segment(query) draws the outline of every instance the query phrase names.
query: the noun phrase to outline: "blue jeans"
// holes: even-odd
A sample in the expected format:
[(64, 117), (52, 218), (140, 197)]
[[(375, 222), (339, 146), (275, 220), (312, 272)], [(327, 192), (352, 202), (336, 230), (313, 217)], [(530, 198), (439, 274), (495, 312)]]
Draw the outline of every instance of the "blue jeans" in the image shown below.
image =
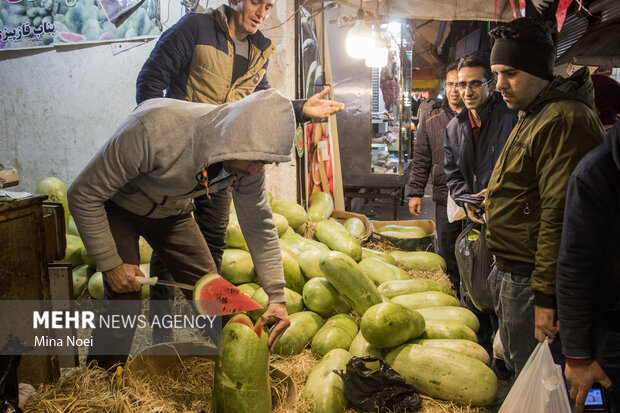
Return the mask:
[[(495, 312), (498, 318), (501, 341), (504, 348), (504, 356), (507, 367), (514, 372), (515, 379), (526, 364), (527, 360), (538, 343), (534, 335), (534, 294), (531, 288), (531, 276), (523, 275), (502, 271), (494, 265), (488, 278), (488, 285), (493, 295)], [(555, 363), (564, 366), (565, 359), (561, 352), (561, 346), (558, 334), (550, 347)]]

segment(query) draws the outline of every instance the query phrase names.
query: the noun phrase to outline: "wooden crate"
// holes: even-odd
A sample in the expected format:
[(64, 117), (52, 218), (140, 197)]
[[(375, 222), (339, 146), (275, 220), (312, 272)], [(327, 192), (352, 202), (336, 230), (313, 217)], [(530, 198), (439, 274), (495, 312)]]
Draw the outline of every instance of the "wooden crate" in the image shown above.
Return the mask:
[[(430, 220), (400, 220), (398, 221), (372, 221), (373, 231), (369, 239), (378, 242), (390, 242), (397, 248), (410, 251), (425, 251), (434, 252), (434, 246), (436, 234), (436, 229), (434, 221)], [(386, 225), (399, 225), (404, 226), (419, 227), (425, 230), (428, 235), (425, 237), (419, 238), (405, 239), (392, 237), (381, 234), (375, 231), (378, 229)]]

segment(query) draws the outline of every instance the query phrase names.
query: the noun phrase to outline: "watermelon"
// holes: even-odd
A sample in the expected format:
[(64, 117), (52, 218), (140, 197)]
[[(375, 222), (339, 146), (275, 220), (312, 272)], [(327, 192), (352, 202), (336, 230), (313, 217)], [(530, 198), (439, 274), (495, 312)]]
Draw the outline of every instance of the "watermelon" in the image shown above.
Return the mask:
[(303, 207), (293, 202), (287, 201), (273, 201), (271, 207), (272, 205), (272, 211), (279, 214), (283, 216), (287, 219), (289, 225), (295, 230), (299, 229), (306, 221), (306, 212)]
[(447, 266), (445, 260), (439, 255), (431, 252), (421, 251), (393, 251), (388, 254), (392, 256), (398, 261), (401, 262), (409, 269), (425, 271), (432, 270), (439, 266), (445, 273)]
[(59, 179), (55, 177), (46, 177), (38, 183), (35, 190), (35, 194), (43, 194), (48, 195), (47, 201), (62, 203), (64, 211), (65, 227), (68, 228), (70, 212), (69, 212), (67, 196), (67, 189), (65, 184)]
[(300, 268), (304, 276), (309, 279), (314, 278), (320, 277), (324, 277), (324, 275), (320, 269), (319, 264), (319, 260), (324, 252), (316, 250), (308, 250), (303, 252), (299, 255), (297, 260)]
[(385, 361), (404, 378), (406, 382), (413, 384), (418, 391), (433, 398), (474, 406), (485, 406), (491, 403), (497, 391), (498, 385), (497, 378), (491, 369), (479, 360), (462, 353), (452, 350), (414, 344), (405, 344), (390, 351), (386, 356)]
[(428, 279), (417, 278), (418, 279), (388, 281), (379, 285), (378, 290), (383, 296), (389, 299), (401, 295), (409, 294), (428, 291), (439, 291), (449, 295), (453, 294), (451, 288), (440, 282)]
[(464, 307), (450, 306), (422, 308), (417, 310), (425, 319), (427, 321), (436, 321), (440, 322), (445, 321), (457, 321), (470, 327), (473, 331), (477, 333), (480, 327), (479, 321), (476, 315), (470, 310)]
[(82, 250), (84, 246), (80, 237), (74, 236), (75, 235), (66, 234), (66, 246), (65, 257), (59, 261), (62, 262), (69, 262), (74, 266), (78, 266), (84, 263), (82, 256)]
[(272, 213), (272, 216), (278, 233), (278, 237), (281, 237), (286, 232), (289, 227), (288, 221), (283, 215), (276, 213)]
[(358, 239), (345, 230), (343, 226), (337, 222), (329, 220), (323, 220), (325, 221), (320, 221), (315, 224), (315, 235), (317, 239), (329, 247), (332, 251), (339, 251), (348, 255), (356, 261), (361, 261), (361, 246)]
[[(301, 295), (285, 287), (284, 289), (286, 304), (286, 308), (289, 315), (302, 311), (303, 307), (303, 301)], [(258, 320), (267, 309), (268, 303), (268, 296), (263, 288), (258, 288), (252, 296), (252, 300), (259, 304), (262, 308), (257, 309), (249, 312), (249, 316), (254, 320)], [(273, 320), (269, 320), (270, 324)]]
[(401, 305), (387, 302), (378, 304), (371, 307), (365, 312), (361, 319), (360, 328), (365, 340), (372, 345), (379, 348), (388, 348), (397, 346), (422, 335), (425, 330), (425, 323), (424, 319), (418, 312), (409, 309)]
[(80, 237), (78, 236), (80, 236), (76, 225), (74, 219), (71, 215), (69, 215), (68, 220), (68, 224), (66, 229), (67, 234), (68, 234)]
[(390, 255), (386, 253), (366, 248), (362, 247), (362, 259), (373, 257), (379, 258), (390, 264), (395, 265), (397, 265), (397, 262), (395, 258)]
[(343, 225), (346, 230), (352, 235), (359, 239), (365, 234), (366, 230), (364, 223), (362, 220), (356, 217), (350, 217), (344, 221)]
[(335, 313), (345, 313), (350, 311), (350, 306), (345, 300), (324, 277), (311, 278), (304, 286), (302, 294), (304, 303), (307, 308), (323, 316), (329, 316)]
[(96, 272), (91, 275), (90, 279), (88, 280), (87, 289), (88, 292), (91, 297), (98, 300), (102, 300), (104, 296), (104, 287), (103, 276), (101, 272)]
[(68, 43), (78, 43), (86, 41), (86, 37), (80, 34), (71, 32), (61, 32), (57, 34), (59, 35), (58, 36), (63, 42)]
[(310, 207), (308, 208), (307, 215), (307, 220), (313, 222), (317, 222), (329, 218), (332, 214), (334, 210), (334, 204), (331, 196), (327, 193), (319, 191), (312, 194), (309, 200)]
[(257, 277), (250, 253), (240, 249), (226, 248), (223, 252), (221, 271), (222, 276), (233, 284), (239, 284), (257, 281)]
[(260, 288), (259, 284), (253, 283), (245, 283), (237, 286), (238, 289), (243, 293), (250, 297), (251, 297), (256, 290)]
[(299, 258), (303, 251), (302, 249), (295, 245), (291, 242), (285, 239), (280, 239), (279, 242), (280, 242), (280, 246), (282, 251), (285, 251), (295, 258), (299, 262)]
[(424, 333), (419, 337), (425, 339), (462, 339), (471, 341), (477, 343), (478, 341), (476, 333), (468, 326), (457, 321), (443, 320), (445, 321), (427, 321)]
[(212, 399), (212, 405), (214, 413), (238, 413), (243, 412), (270, 413), (272, 408), (269, 374), (269, 352), (267, 344), (268, 334), (256, 334), (251, 326), (251, 321), (245, 316), (237, 316), (225, 325), (222, 331), (221, 348), (221, 354), (216, 358)]
[(359, 264), (362, 269), (369, 278), (378, 286), (385, 282), (395, 280), (410, 280), (411, 276), (405, 271), (399, 267), (388, 263), (379, 258), (369, 257), (371, 258), (362, 259)]
[(342, 314), (337, 314), (329, 318), (325, 323), (325, 327), (337, 326), (345, 330), (354, 338), (357, 334), (359, 329), (357, 323), (353, 317), (349, 314), (340, 313)]
[(304, 279), (301, 272), (300, 268), (297, 262), (294, 257), (290, 254), (283, 250), (282, 252), (283, 268), (285, 282), (285, 286), (290, 289), (300, 294), (301, 294), (303, 289), (304, 283)]
[(95, 272), (86, 265), (81, 265), (72, 271), (73, 289), (74, 299), (80, 296), (86, 288), (89, 278), (89, 277)]
[(408, 343), (432, 347), (436, 347), (448, 349), (463, 353), (480, 360), (488, 366), (490, 362), (490, 357), (486, 350), (479, 344), (470, 340), (460, 339), (414, 339)]
[(349, 351), (352, 356), (359, 357), (370, 356), (380, 358), (384, 358), (384, 350), (380, 348), (373, 346), (366, 341), (361, 331), (360, 330), (351, 343)]
[(358, 327), (356, 321), (348, 314), (338, 314), (329, 318), (312, 339), (312, 344), (311, 349), (313, 354), (321, 358), (326, 354), (333, 349), (338, 348), (346, 350), (350, 348), (351, 343), (358, 333)]
[[(197, 281), (193, 294), (193, 298), (194, 304), (198, 312), (203, 315), (222, 315), (233, 314), (260, 308), (260, 305), (246, 295), (242, 293), (228, 281), (216, 274), (206, 274)], [(221, 303), (221, 314), (214, 314), (213, 300), (219, 300)]]
[(347, 362), (351, 359), (351, 355), (348, 351), (340, 349), (334, 349), (325, 355), (321, 361), (309, 372), (302, 395), (302, 398), (308, 402), (310, 406), (310, 411), (316, 413), (344, 413), (348, 405), (347, 399), (344, 394), (344, 385), (342, 379), (334, 371), (345, 370)]
[(389, 224), (376, 229), (376, 232), (386, 235), (390, 234), (395, 234), (399, 233), (403, 234), (408, 238), (420, 238), (428, 236), (426, 232), (423, 228), (416, 226), (405, 226), (401, 225)]
[(225, 243), (227, 248), (233, 248), (245, 250), (248, 250), (247, 244), (245, 240), (239, 223), (236, 214), (230, 214), (229, 221), (226, 230)]
[(295, 355), (300, 354), (303, 350), (310, 342), (322, 326), (323, 321), (320, 315), (311, 311), (302, 311), (290, 315), (289, 317), (291, 324), (286, 330), (274, 347), (274, 353), (281, 355)]
[(140, 263), (142, 264), (146, 264), (150, 263), (153, 251), (151, 247), (146, 240), (142, 237), (140, 237), (139, 240), (139, 247)]
[(325, 245), (319, 242), (304, 237), (296, 233), (291, 234), (284, 234), (281, 238), (282, 241), (288, 242), (292, 244), (302, 251), (314, 250), (318, 251), (327, 252), (331, 250)]
[[(349, 256), (341, 252), (333, 251), (323, 255), (320, 259), (319, 263), (321, 271), (325, 274), (326, 278), (329, 282), (349, 303), (353, 309), (361, 316), (369, 308), (374, 305), (382, 302), (382, 298), (375, 285), (361, 269), (357, 263)], [(317, 226), (322, 223), (329, 221), (320, 221)]]
[(460, 307), (460, 302), (456, 297), (437, 291), (427, 291), (424, 292), (400, 295), (391, 299), (392, 302), (400, 304), (410, 309), (415, 310), (422, 308), (434, 307), (453, 306)]
[(355, 336), (350, 334), (347, 330), (338, 326), (324, 326), (313, 337), (311, 346), (311, 350), (314, 355), (320, 358), (324, 357), (328, 352), (334, 349), (339, 349), (348, 350)]

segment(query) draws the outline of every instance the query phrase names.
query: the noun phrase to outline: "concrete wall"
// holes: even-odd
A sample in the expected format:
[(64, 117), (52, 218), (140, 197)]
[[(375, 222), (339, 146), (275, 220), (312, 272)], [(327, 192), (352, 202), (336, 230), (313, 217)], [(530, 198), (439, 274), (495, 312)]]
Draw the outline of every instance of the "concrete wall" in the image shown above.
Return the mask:
[[(16, 167), (20, 175), (20, 185), (9, 190), (34, 192), (37, 183), (44, 177), (55, 176), (64, 181), (68, 186), (97, 150), (135, 106), (135, 81), (138, 73), (155, 44), (155, 40), (148, 42), (129, 42), (65, 48), (13, 51), (0, 51), (0, 163)], [(271, 85), (294, 99), (295, 60), (294, 51), (294, 18), (280, 26), (293, 12), (293, 1), (280, 0), (264, 25), (264, 33), (276, 44), (277, 52), (270, 62), (268, 76)], [(292, 162), (268, 169), (268, 188), (277, 199), (296, 200), (295, 166)], [(182, 7), (177, 0), (163, 0), (161, 13), (166, 28), (182, 17)], [(223, 2), (210, 1), (208, 7), (214, 7)]]

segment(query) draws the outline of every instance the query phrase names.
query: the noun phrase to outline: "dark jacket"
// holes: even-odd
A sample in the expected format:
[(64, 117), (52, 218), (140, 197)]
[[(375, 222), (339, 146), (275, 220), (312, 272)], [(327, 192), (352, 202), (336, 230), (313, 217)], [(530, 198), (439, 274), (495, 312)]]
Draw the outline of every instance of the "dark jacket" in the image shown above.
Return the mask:
[(254, 91), (268, 89), (270, 86), (265, 75), (269, 57), (275, 52), (275, 46), (259, 31), (249, 36), (249, 54), (248, 71), (233, 83), (232, 76), (234, 53), (234, 45), (229, 34), (226, 13), (227, 5), (205, 13), (190, 13), (185, 15), (174, 25), (163, 33), (143, 67), (138, 76), (137, 83), (136, 100), (138, 104), (150, 98), (163, 97), (163, 91), (167, 90), (166, 97), (204, 103), (218, 104), (240, 100)]
[[(481, 122), (478, 140), (474, 146), (469, 110), (465, 108), (447, 125), (444, 144), (444, 168), (446, 173), (447, 185), (453, 199), (466, 194), (476, 194), (487, 187), (491, 173), (505, 143), (517, 120), (517, 113), (507, 107), (499, 93), (493, 92), (479, 111)], [(462, 202), (456, 202), (463, 207)]]
[(560, 246), (567, 187), (569, 176), (583, 156), (602, 142), (603, 130), (601, 123), (594, 111), (593, 87), (586, 67), (567, 78), (556, 77), (527, 108), (519, 113), (519, 119), (502, 152), (489, 181), (486, 204), (487, 246), (497, 259), (497, 267), (509, 271), (503, 262), (520, 263), (521, 271), (510, 271), (531, 276), (535, 304), (549, 308), (555, 308), (555, 297), (556, 265)]
[(446, 179), (443, 166), (443, 145), (445, 129), (450, 120), (455, 116), (455, 112), (451, 109), (446, 98), (442, 101), (434, 101), (430, 109), (421, 115), (414, 147), (413, 166), (405, 188), (405, 195), (412, 197), (423, 197), (430, 173), (433, 191), (433, 201), (445, 205), (447, 201), (447, 194)]
[(580, 358), (592, 357), (596, 355), (593, 347), (593, 329), (620, 331), (620, 121), (605, 136), (605, 143), (592, 151), (582, 159), (572, 174), (568, 186), (561, 247), (557, 267), (557, 301), (563, 352), (567, 357)]

